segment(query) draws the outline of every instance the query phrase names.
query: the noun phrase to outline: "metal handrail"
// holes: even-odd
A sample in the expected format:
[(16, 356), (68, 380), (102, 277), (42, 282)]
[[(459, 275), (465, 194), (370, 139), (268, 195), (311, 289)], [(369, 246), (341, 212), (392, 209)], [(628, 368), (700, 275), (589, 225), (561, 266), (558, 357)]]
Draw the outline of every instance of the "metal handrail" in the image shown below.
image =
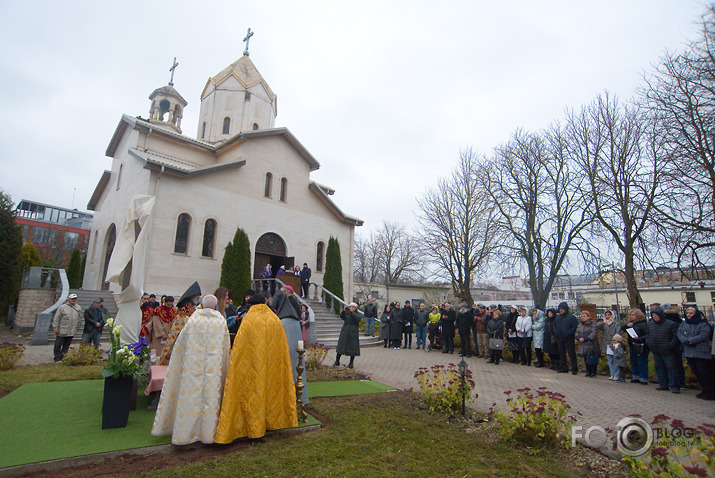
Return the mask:
[[(263, 282), (270, 282), (272, 281), (278, 283), (281, 287), (285, 287), (287, 285), (278, 278), (263, 278), (259, 279), (252, 279), (251, 283), (257, 286), (255, 290), (260, 290)], [(298, 301), (302, 305), (306, 305), (309, 313), (310, 318), (310, 322), (315, 322), (315, 314), (311, 306), (298, 294), (292, 294)]]
[[(315, 286), (316, 294), (317, 299), (317, 291), (319, 287), (321, 291), (321, 302), (325, 305), (327, 301), (325, 296), (331, 296), (332, 300), (336, 301), (341, 304), (344, 308), (348, 306), (348, 303), (338, 297), (330, 291), (323, 286), (316, 283), (310, 282), (311, 285)], [(357, 310), (360, 315), (364, 317), (364, 312)]]
[(42, 312), (36, 315), (35, 326), (31, 342), (32, 345), (44, 345), (48, 343), (48, 331), (50, 330), (53, 317), (53, 312), (66, 301), (70, 290), (68, 279), (64, 269), (58, 269), (60, 280), (60, 296), (57, 302)]

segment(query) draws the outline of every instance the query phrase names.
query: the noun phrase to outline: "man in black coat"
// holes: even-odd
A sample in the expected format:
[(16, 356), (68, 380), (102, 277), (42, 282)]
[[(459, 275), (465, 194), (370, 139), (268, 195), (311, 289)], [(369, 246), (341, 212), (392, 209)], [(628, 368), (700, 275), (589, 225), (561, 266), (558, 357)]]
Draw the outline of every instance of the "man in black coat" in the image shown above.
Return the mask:
[(365, 304), (363, 312), (365, 317), (366, 323), (366, 335), (375, 337), (375, 323), (377, 318), (377, 314), (378, 310), (372, 299), (368, 299), (368, 304)]
[(471, 344), (471, 331), (473, 323), (473, 317), (474, 315), (471, 309), (467, 308), (467, 304), (462, 304), (460, 310), (457, 314), (456, 324), (459, 332), (461, 348), (460, 349), (460, 356), (465, 357), (463, 356), (471, 357), (472, 353)]
[[(675, 366), (677, 370), (680, 383), (680, 388), (685, 388), (685, 372), (683, 362), (683, 346), (679, 343), (674, 355)], [(661, 306), (664, 312), (664, 318), (673, 322), (678, 326), (682, 323), (682, 319), (678, 312), (677, 306), (675, 306), (669, 303), (663, 303)]]
[(403, 330), (404, 348), (411, 349), (412, 336), (413, 328), (414, 310), (411, 306), (411, 302), (408, 300), (406, 300), (402, 312), (403, 326)]
[(443, 348), (442, 352), (452, 354), (454, 351), (454, 340), (455, 332), (456, 312), (449, 303), (445, 303), (444, 308), (441, 312), (441, 317), (440, 324), (442, 328)]
[(396, 350), (400, 350), (401, 348), (403, 324), (402, 312), (399, 301), (397, 301), (391, 304), (392, 308), (390, 316), (390, 339), (392, 347)]
[(104, 324), (105, 323), (103, 315), (103, 299), (99, 298), (94, 301), (91, 306), (84, 310), (84, 317), (85, 321), (82, 338), (82, 343), (89, 344), (91, 343), (95, 348), (99, 348), (100, 340)]
[(311, 270), (306, 263), (304, 263), (300, 273), (301, 281), (301, 294), (302, 298), (308, 298), (309, 294), (310, 279), (312, 274)]
[(568, 373), (568, 364), (566, 354), (568, 354), (570, 362), (572, 375), (576, 375), (578, 372), (577, 361), (575, 349), (575, 333), (578, 326), (578, 320), (574, 315), (570, 313), (567, 302), (561, 302), (558, 307), (558, 313), (554, 319), (553, 332), (557, 339), (560, 359), (558, 373)]
[(677, 337), (678, 326), (676, 322), (666, 319), (664, 311), (660, 306), (656, 306), (650, 311), (652, 320), (647, 323), (648, 331), (646, 337), (648, 347), (653, 354), (654, 364), (659, 384), (656, 390), (670, 390), (674, 393), (680, 393), (680, 386), (681, 380), (679, 377), (675, 362), (675, 353), (680, 348), (680, 343)]

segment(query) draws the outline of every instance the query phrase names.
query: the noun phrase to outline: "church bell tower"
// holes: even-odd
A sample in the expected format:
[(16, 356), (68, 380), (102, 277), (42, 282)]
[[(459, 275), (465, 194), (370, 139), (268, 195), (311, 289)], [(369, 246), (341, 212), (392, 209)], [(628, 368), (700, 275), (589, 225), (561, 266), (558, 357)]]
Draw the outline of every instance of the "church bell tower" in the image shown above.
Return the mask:
[(245, 40), (247, 47), (239, 59), (208, 80), (201, 95), (201, 103), (197, 139), (213, 143), (225, 141), (239, 133), (243, 132), (274, 128), (277, 114), (277, 97), (249, 58), (248, 41), (254, 33), (249, 30)]
[(162, 125), (170, 127), (180, 134), (182, 133), (181, 126), (181, 120), (183, 116), (183, 109), (187, 104), (186, 100), (182, 97), (174, 87), (173, 78), (175, 69), (178, 64), (175, 57), (171, 70), (171, 78), (167, 86), (156, 89), (148, 98), (152, 101), (150, 111), (150, 122), (158, 125)]

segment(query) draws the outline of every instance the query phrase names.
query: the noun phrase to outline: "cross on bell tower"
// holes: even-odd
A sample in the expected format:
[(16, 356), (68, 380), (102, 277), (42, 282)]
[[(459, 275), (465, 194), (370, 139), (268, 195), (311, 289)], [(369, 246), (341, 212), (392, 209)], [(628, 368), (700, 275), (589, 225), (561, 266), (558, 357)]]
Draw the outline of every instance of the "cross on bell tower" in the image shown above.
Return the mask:
[(174, 57), (173, 63), (171, 68), (168, 70), (171, 72), (171, 76), (170, 80), (169, 85), (172, 86), (174, 85), (173, 80), (175, 70), (178, 65), (178, 64), (176, 61), (176, 57)]
[(249, 50), (248, 52), (249, 46), (249, 44), (250, 38), (254, 35), (249, 26), (246, 37), (242, 40), (246, 43), (245, 49), (243, 53), (244, 56), (249, 56)]

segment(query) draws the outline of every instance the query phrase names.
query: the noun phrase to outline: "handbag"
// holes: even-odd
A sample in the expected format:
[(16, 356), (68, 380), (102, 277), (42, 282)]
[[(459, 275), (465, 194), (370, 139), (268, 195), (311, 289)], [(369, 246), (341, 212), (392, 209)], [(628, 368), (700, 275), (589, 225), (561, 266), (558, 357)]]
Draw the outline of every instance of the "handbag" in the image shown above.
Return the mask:
[(494, 350), (503, 350), (504, 342), (503, 344), (503, 339), (493, 338), (489, 338), (489, 349)]

